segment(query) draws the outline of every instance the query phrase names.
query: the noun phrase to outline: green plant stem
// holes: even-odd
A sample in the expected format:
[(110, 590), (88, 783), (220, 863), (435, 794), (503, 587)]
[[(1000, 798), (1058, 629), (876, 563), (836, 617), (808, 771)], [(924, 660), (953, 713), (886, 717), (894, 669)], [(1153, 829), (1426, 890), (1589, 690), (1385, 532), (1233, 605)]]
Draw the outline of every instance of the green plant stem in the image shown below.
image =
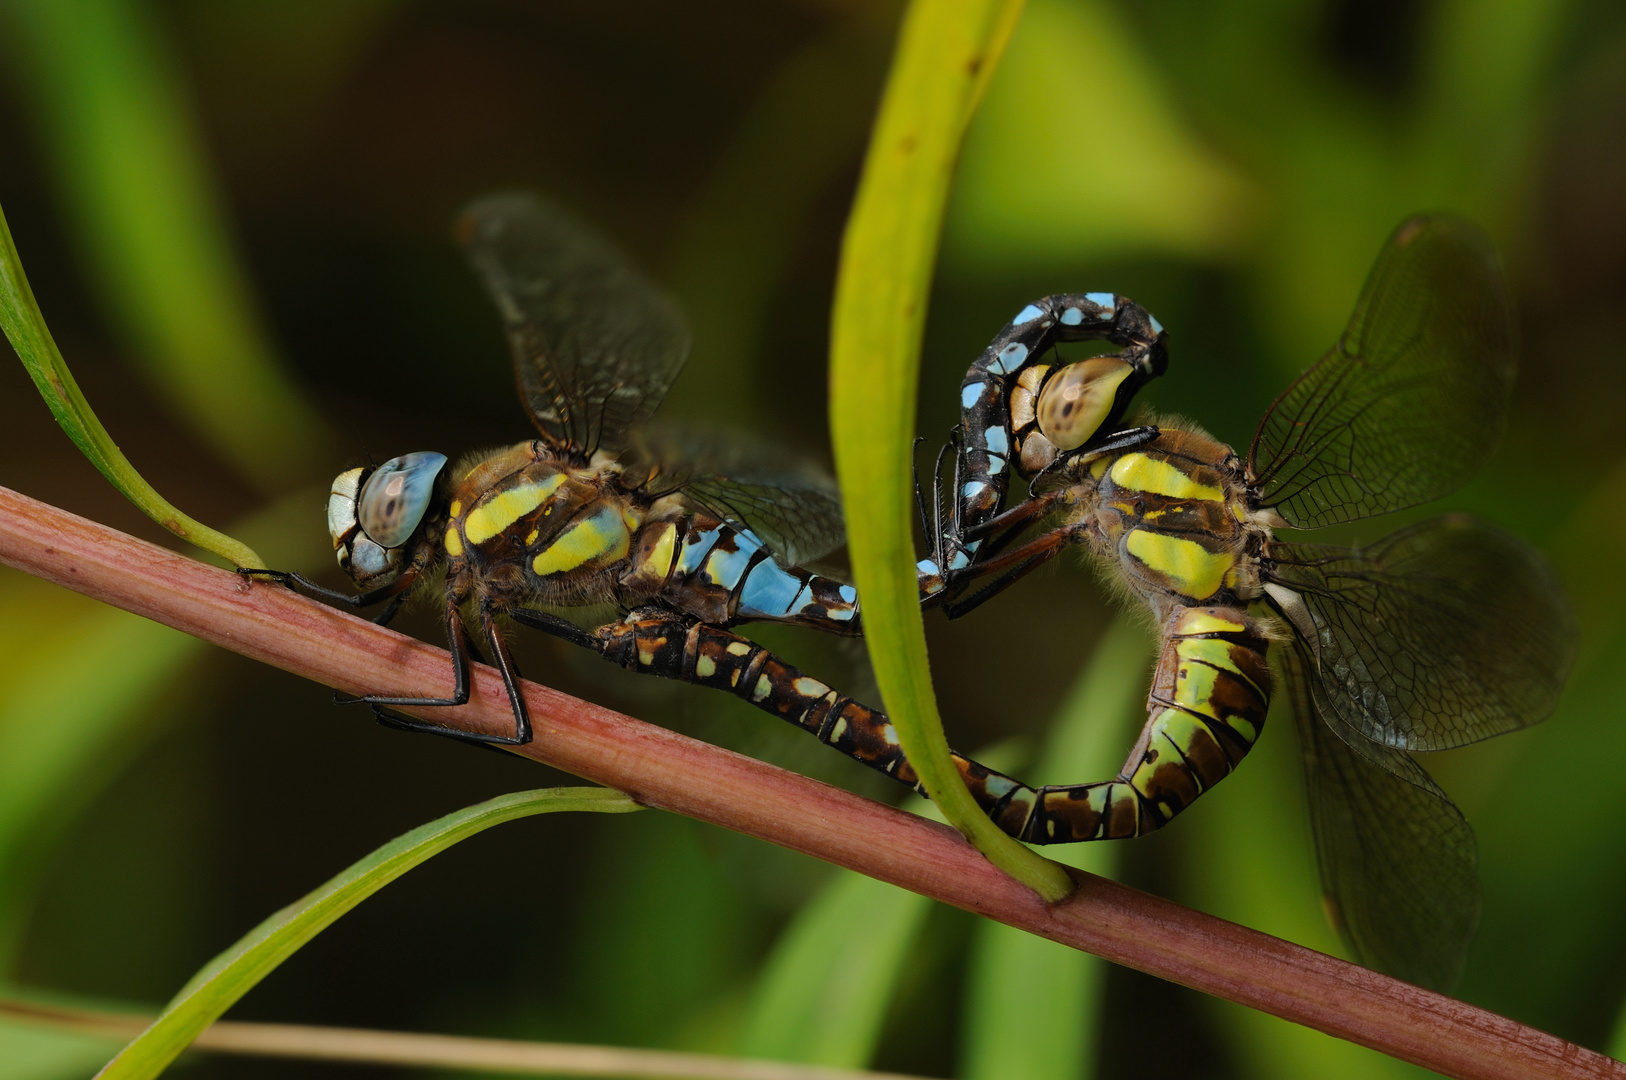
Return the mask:
[(920, 343), (947, 196), (964, 130), (1021, 10), (1021, 0), (915, 0), (907, 12), (843, 245), (832, 323), (831, 415), (835, 461), (842, 486), (854, 578), (864, 602), (866, 642), (885, 704), (908, 760), (943, 813), (990, 861), (1052, 903), (1068, 895), (1073, 886), (1065, 871), (999, 831), (975, 803), (953, 764), (932, 688), (917, 590), (912, 527), (912, 443), (915, 425)]
[[(951, 829), (528, 682), (521, 685), (535, 727), (534, 741), (513, 751), (631, 795), (642, 805), (676, 812), (778, 844), (1180, 984), (1294, 1021), (1454, 1077), (1517, 1080), (1626, 1076), (1626, 1065), (1485, 1010), (1075, 870), (1079, 888), (1063, 902), (1046, 905), (1029, 889), (996, 869)], [(258, 584), (0, 488), (0, 562), (350, 694), (376, 691), (381, 685), (411, 696), (443, 693), (451, 677), (448, 653), (272, 585)], [(457, 709), (402, 709), (408, 713), (476, 732), (511, 732), (512, 716), (499, 673), (478, 663), (471, 672), (471, 704)]]
[(50, 411), (70, 439), (107, 479), (149, 517), (176, 535), (239, 566), (258, 568), (266, 565), (249, 546), (197, 522), (174, 507), (140, 476), (97, 418), (78, 387), (52, 337), (28, 283), (4, 215), (0, 209), (0, 327), (25, 366)]

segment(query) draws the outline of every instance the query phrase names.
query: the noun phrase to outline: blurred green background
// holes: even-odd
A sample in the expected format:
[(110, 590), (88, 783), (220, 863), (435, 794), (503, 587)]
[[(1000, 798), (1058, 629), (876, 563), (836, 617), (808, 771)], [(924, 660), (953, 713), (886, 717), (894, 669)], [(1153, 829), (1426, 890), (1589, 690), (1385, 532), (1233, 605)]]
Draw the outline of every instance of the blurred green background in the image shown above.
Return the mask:
[[(90, 400), (139, 470), (189, 514), (238, 533), (279, 565), (332, 568), (321, 516), (326, 480), (344, 466), (429, 447), (452, 454), (527, 437), (496, 319), (446, 237), (455, 209), (480, 192), (521, 185), (550, 191), (620, 240), (681, 297), (695, 326), (695, 354), (660, 415), (762, 433), (826, 460), (825, 330), (839, 238), (899, 13), (892, 4), (431, 3), (0, 0), (0, 198), (44, 313)], [(1427, 760), (1479, 832), (1486, 915), (1459, 994), (1470, 1001), (1607, 1051), (1626, 992), (1626, 707), (1615, 683), (1626, 630), (1626, 452), (1626, 8), (1609, 0), (1246, 0), (1032, 1), (970, 135), (948, 224), (922, 375), (921, 431), (937, 441), (954, 421), (958, 380), (982, 346), (1027, 299), (1058, 291), (1113, 290), (1136, 298), (1170, 328), (1171, 369), (1144, 397), (1240, 445), (1278, 389), (1335, 338), (1380, 243), (1408, 212), (1451, 208), (1483, 223), (1502, 249), (1521, 309), (1522, 365), (1510, 432), (1491, 468), (1452, 501), (1521, 532), (1557, 562), (1582, 623), (1582, 656), (1559, 713), (1541, 728)], [(244, 999), (234, 1018), (700, 1049), (948, 1076), (1392, 1077), (1417, 1069), (1019, 935), (716, 829), (652, 813), (613, 818), (554, 816), (505, 825), (448, 851), (355, 910)], [(393, 835), (490, 795), (560, 781), (528, 763), (383, 731), (318, 688), (6, 571), (0, 589), (0, 981), (155, 1007), (238, 934)], [(1076, 561), (1047, 571), (957, 625), (929, 618), (937, 685), (955, 745), (999, 743), (1034, 782), (1104, 779), (1129, 748), (1151, 652)], [(1098, 871), (1316, 948), (1339, 949), (1321, 917), (1291, 726), (1280, 717), (1243, 770), (1164, 832), (1131, 845), (1070, 853)], [(528, 675), (644, 718), (885, 798), (885, 781), (719, 694), (632, 677), (531, 634), (519, 654)], [(166, 544), (75, 452), (15, 363), (0, 364), (0, 484)], [(0, 1079), (86, 1075), (108, 1048), (0, 1024)], [(755, 635), (848, 693), (874, 700), (860, 647), (784, 629)], [(286, 1076), (289, 1064), (198, 1057), (193, 1076)], [(355, 1068), (298, 1065), (300, 1076), (355, 1075)], [(1395, 524), (1377, 521), (1347, 534), (1373, 540)]]

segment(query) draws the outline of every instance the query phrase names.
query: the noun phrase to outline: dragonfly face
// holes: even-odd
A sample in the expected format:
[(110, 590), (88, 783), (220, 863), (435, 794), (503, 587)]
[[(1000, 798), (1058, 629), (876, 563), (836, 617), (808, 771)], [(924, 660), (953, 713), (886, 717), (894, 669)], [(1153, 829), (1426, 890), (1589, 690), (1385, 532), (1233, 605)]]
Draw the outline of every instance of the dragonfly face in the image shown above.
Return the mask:
[(355, 468), (338, 475), (331, 486), (328, 508), (328, 526), (340, 566), (363, 591), (388, 584), (403, 572), (405, 548), (423, 521), (433, 499), (436, 479), (446, 463), (446, 456), (431, 452), (418, 452), (391, 459), (375, 469)]

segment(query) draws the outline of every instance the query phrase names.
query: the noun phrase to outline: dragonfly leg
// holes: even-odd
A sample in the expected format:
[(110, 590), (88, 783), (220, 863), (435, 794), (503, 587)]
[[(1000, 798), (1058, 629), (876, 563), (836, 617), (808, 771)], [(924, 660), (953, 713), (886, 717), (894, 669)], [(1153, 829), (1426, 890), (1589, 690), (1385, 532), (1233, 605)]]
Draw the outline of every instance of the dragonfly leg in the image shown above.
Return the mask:
[[(390, 716), (387, 725), (400, 730), (437, 734), (464, 741), (508, 745), (521, 745), (530, 741), (530, 725), (523, 697), (518, 693), (517, 674), (506, 644), (488, 606), (481, 606), (482, 629), (508, 690), (516, 725), (514, 735), (490, 735), (399, 716)], [(416, 706), (421, 707), (462, 706), (469, 701), (471, 644), (468, 640), (455, 596), (448, 591), (445, 613), (448, 649), (453, 658), (454, 686), (451, 696), (441, 698), (376, 695), (335, 698), (344, 704), (361, 703), (376, 706)]]
[[(295, 591), (329, 603), (360, 609), (397, 597), (403, 598), (417, 578), (416, 568), (412, 567), (388, 584), (364, 593), (348, 593), (328, 588), (296, 572), (261, 569), (239, 568), (236, 572), (248, 580), (263, 580), (281, 584)], [(398, 607), (397, 603), (390, 612), (391, 618)]]
[(423, 724), (411, 718), (392, 713), (382, 705), (372, 704), (371, 708), (375, 721), (380, 725), (391, 730), (436, 735), (447, 738), (462, 745), (501, 754), (507, 754), (500, 746), (484, 741), (467, 738), (468, 733), (458, 729)]
[(595, 648), (594, 639), (589, 632), (561, 617), (548, 612), (527, 608), (513, 608), (506, 613), (517, 622), (530, 628), (539, 630), (573, 644), (590, 648)]
[(532, 731), (527, 708), (519, 682), (519, 673), (489, 604), (482, 604), (479, 614), (482, 633), (491, 650), (494, 663), (502, 677), (515, 721), (514, 735), (492, 735), (385, 713), (378, 707), (385, 705), (466, 705), (468, 698), (468, 645), (456, 604), (448, 595), (448, 640), (457, 643), (453, 648), (457, 672), (457, 685), (452, 699), (409, 699), (374, 696), (352, 699), (373, 705), (375, 716), (385, 725), (399, 730), (440, 735), (460, 741), (495, 746), (526, 745), (532, 740)]
[(1075, 538), (1076, 526), (1066, 526), (1048, 532), (1013, 550), (968, 567), (958, 584), (962, 592), (968, 581), (977, 576), (998, 575), (991, 583), (969, 595), (944, 602), (941, 606), (949, 619), (957, 619), (997, 596), (1033, 569), (1059, 554)]
[(1144, 446), (1156, 440), (1161, 433), (1161, 429), (1154, 425), (1146, 425), (1115, 432), (1100, 440), (1090, 442), (1074, 450), (1061, 454), (1049, 465), (1034, 476), (1029, 485), (1030, 498), (1037, 497), (1037, 489), (1054, 478), (1071, 473), (1090, 461), (1103, 456), (1117, 454)]
[(371, 620), (378, 626), (388, 626), (404, 605), (407, 597), (404, 592), (394, 597), (378, 615)]

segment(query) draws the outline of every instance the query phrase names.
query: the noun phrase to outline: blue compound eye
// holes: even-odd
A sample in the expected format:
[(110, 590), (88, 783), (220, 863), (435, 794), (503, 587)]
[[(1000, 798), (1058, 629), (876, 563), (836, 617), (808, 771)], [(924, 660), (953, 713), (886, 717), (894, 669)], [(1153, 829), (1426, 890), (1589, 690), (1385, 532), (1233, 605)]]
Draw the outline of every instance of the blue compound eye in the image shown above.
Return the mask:
[(409, 539), (424, 517), (433, 493), (435, 479), (447, 461), (446, 456), (433, 452), (417, 452), (395, 458), (378, 467), (364, 483), (357, 501), (357, 519), (366, 536), (384, 549), (398, 548)]

